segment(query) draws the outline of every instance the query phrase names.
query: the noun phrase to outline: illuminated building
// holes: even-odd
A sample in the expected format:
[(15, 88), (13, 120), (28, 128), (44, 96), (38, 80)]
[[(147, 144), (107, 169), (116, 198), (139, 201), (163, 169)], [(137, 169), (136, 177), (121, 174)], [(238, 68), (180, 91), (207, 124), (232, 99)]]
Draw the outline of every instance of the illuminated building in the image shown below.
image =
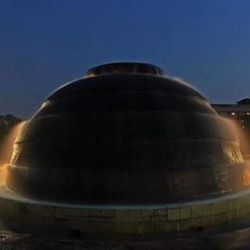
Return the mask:
[(213, 108), (221, 115), (227, 117), (240, 119), (241, 117), (250, 116), (250, 99), (248, 98), (246, 98), (239, 101), (235, 104), (212, 104)]

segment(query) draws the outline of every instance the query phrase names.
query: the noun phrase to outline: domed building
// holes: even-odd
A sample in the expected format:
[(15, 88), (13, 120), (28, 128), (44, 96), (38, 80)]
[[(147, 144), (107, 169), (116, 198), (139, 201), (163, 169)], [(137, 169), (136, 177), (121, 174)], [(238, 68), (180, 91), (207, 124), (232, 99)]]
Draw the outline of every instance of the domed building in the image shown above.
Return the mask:
[(22, 222), (31, 225), (35, 222), (29, 219), (30, 215), (50, 226), (61, 227), (61, 230), (76, 230), (81, 233), (98, 234), (127, 234), (140, 235), (166, 233), (176, 233), (214, 226), (241, 218), (250, 212), (250, 168), (248, 163), (244, 161), (240, 151), (236, 130), (229, 121), (219, 116), (204, 97), (188, 84), (167, 77), (159, 67), (153, 65), (140, 63), (115, 63), (98, 66), (87, 71), (83, 78), (64, 85), (49, 96), (31, 119), (27, 121), (15, 142), (14, 150), (3, 190), (0, 194), (1, 217), (9, 219), (18, 216)]

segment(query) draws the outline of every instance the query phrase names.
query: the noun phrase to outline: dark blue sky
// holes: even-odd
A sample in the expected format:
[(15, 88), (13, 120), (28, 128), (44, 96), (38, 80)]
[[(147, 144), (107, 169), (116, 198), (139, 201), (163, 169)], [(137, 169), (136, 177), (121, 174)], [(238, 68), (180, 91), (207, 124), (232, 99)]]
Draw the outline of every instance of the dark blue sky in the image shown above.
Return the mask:
[(70, 80), (81, 77), (88, 68), (102, 63), (116, 61), (143, 61), (153, 63), (162, 67), (169, 76), (177, 76), (183, 78), (197, 88), (212, 102), (235, 102), (239, 99), (250, 95), (250, 0), (119, 0), (1, 0), (0, 6), (0, 114), (10, 113), (24, 117), (31, 115), (49, 93), (62, 84)]

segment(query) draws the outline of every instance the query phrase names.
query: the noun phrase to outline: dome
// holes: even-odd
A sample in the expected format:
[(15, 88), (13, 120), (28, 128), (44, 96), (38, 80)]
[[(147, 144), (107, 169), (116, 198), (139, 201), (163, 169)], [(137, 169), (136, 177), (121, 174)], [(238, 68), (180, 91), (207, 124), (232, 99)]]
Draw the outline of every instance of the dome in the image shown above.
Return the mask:
[(7, 188), (17, 193), (32, 198), (86, 204), (161, 204), (190, 201), (229, 194), (243, 190), (249, 185), (246, 175), (248, 169), (243, 160), (234, 130), (229, 122), (219, 116), (204, 97), (196, 90), (187, 84), (165, 76), (162, 70), (154, 65), (138, 63), (115, 63), (95, 67), (87, 71), (84, 77), (64, 85), (49, 96), (31, 119), (27, 121), (19, 137), (16, 141), (6, 184)]

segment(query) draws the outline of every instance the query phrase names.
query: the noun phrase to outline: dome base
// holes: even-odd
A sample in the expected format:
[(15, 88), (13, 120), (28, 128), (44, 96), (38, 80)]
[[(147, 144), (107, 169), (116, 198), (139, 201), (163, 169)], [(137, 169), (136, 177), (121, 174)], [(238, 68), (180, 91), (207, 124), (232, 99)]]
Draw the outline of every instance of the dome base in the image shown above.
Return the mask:
[(206, 229), (211, 228), (227, 223), (232, 223), (247, 216), (250, 212), (250, 190), (239, 193), (218, 198), (191, 202), (149, 206), (120, 206), (92, 205), (59, 203), (50, 202), (28, 199), (15, 194), (7, 190), (2, 187), (0, 193), (0, 215), (4, 225), (10, 228), (18, 229), (23, 233), (27, 232), (34, 233), (35, 225), (39, 224), (38, 232), (42, 233), (46, 227), (55, 232), (64, 233), (74, 231), (84, 235), (100, 235), (103, 237), (117, 237), (121, 236), (146, 237), (150, 237), (158, 235), (171, 235), (178, 234), (182, 232), (193, 232), (200, 228)]

